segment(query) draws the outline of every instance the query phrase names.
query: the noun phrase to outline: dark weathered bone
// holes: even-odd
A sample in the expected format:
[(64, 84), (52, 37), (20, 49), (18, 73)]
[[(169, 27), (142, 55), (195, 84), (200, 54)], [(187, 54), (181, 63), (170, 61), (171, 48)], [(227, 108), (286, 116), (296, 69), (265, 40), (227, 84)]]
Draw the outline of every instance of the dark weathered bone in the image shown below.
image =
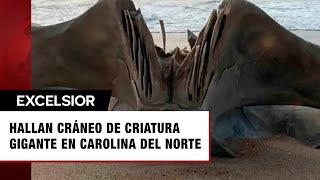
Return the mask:
[(166, 33), (164, 24), (163, 20), (159, 20), (161, 28), (161, 30), (163, 41), (163, 51), (166, 52)]
[(151, 34), (146, 26), (140, 11), (136, 9), (132, 1), (128, 0), (101, 0), (95, 5), (82, 15), (70, 21), (61, 24), (50, 26), (33, 28), (32, 34), (33, 38), (32, 52), (33, 84), (33, 88), (37, 89), (48, 86), (62, 86), (80, 89), (109, 89), (113, 91), (113, 95), (130, 106), (134, 109), (138, 110), (142, 107), (159, 105), (164, 104), (167, 100), (167, 86), (166, 79), (162, 73), (158, 55), (155, 49)]
[[(233, 109), (249, 105), (299, 105), (320, 108), (320, 47), (305, 41), (286, 30), (256, 6), (244, 0), (225, 0), (218, 11), (217, 18), (211, 15), (205, 28), (201, 31), (196, 43), (188, 56), (175, 74), (174, 93), (173, 101), (186, 109), (196, 109), (200, 105), (202, 110), (211, 110), (213, 132), (218, 129), (230, 127), (229, 136), (233, 137), (234, 141), (227, 140), (215, 133), (212, 134), (213, 140), (233, 157), (232, 143), (236, 143), (231, 122), (222, 117), (233, 114)], [(279, 107), (281, 114), (290, 114), (301, 122), (310, 121), (315, 126), (312, 130), (309, 126), (306, 131), (302, 131), (299, 139), (307, 143), (308, 138), (314, 139), (312, 146), (319, 147), (319, 129), (318, 118), (311, 118), (309, 114), (294, 114), (291, 106), (286, 109)], [(209, 56), (202, 55), (207, 52), (205, 46), (206, 42), (210, 42)], [(277, 121), (288, 121), (282, 116), (275, 116)], [(296, 129), (304, 128), (301, 124), (297, 123)], [(236, 119), (241, 119), (240, 114), (232, 117)], [(255, 118), (256, 123), (261, 123), (259, 118)], [(210, 22), (214, 22), (213, 29)], [(201, 63), (197, 62), (201, 56)], [(262, 128), (258, 131), (263, 134)], [(266, 124), (271, 124), (270, 119)], [(184, 84), (190, 88), (184, 88)], [(265, 106), (266, 112), (269, 106)], [(312, 132), (310, 136), (306, 134)]]
[[(195, 109), (200, 107), (203, 101), (208, 87), (211, 79), (214, 73), (213, 67), (211, 66), (208, 67), (208, 63), (210, 53), (210, 49), (215, 45), (218, 33), (215, 31), (220, 31), (223, 15), (222, 13), (219, 13), (219, 17), (216, 10), (213, 10), (206, 26), (202, 29), (196, 42), (193, 48), (184, 61), (180, 66), (175, 73), (174, 84), (174, 92), (173, 102), (177, 103), (180, 107), (188, 109)], [(196, 86), (183, 89), (182, 87), (187, 86)], [(190, 92), (190, 89), (194, 89), (194, 92)], [(189, 73), (193, 74), (187, 76), (184, 74), (189, 74)], [(190, 77), (192, 78), (185, 78)]]
[(187, 36), (189, 44), (191, 49), (193, 48), (196, 42), (197, 38), (197, 36), (189, 30), (187, 32)]
[[(182, 107), (195, 107), (202, 104), (202, 101), (206, 98), (205, 104), (201, 106), (204, 109), (212, 109), (215, 113), (213, 117), (217, 117), (223, 112), (238, 106), (248, 105), (269, 104), (288, 104), (306, 105), (316, 107), (320, 106), (320, 97), (314, 92), (319, 92), (319, 76), (315, 75), (319, 65), (319, 47), (310, 43), (304, 41), (282, 27), (257, 7), (246, 1), (225, 0), (218, 11), (213, 11), (206, 26), (200, 33), (195, 46), (175, 74), (175, 97), (172, 99)], [(227, 73), (235, 77), (225, 82), (221, 79)], [(190, 102), (186, 101), (189, 94), (196, 94), (200, 97), (195, 97)], [(184, 84), (197, 86), (199, 88), (190, 88), (186, 91)], [(307, 69), (303, 71), (304, 76), (299, 75), (301, 66)], [(294, 44), (295, 51), (291, 51), (289, 44)], [(270, 76), (270, 82), (260, 78)], [(211, 100), (216, 99), (215, 103), (206, 103)], [(313, 81), (317, 82), (315, 87), (311, 85)], [(196, 92), (191, 93), (189, 89), (194, 89)], [(255, 86), (259, 89), (252, 89), (251, 86)], [(312, 65), (312, 71), (307, 70)], [(307, 87), (300, 87), (303, 83)], [(245, 85), (244, 89), (238, 88)], [(311, 91), (310, 94), (303, 91)], [(189, 73), (192, 76), (185, 76)], [(198, 48), (200, 53), (196, 53)], [(193, 59), (197, 55), (196, 61)], [(208, 89), (213, 89), (207, 93)], [(234, 103), (230, 107), (229, 103)], [(286, 75), (289, 71), (290, 76)], [(312, 98), (315, 95), (316, 100)], [(229, 98), (238, 98), (233, 100)], [(200, 45), (199, 49), (196, 45)], [(237, 88), (237, 92), (233, 91)]]
[(223, 21), (223, 29), (218, 38), (218, 42), (210, 57), (209, 62), (215, 73), (208, 90), (203, 108), (211, 110), (214, 118), (227, 111), (236, 107), (251, 105), (283, 104), (302, 105), (313, 107), (320, 108), (320, 78), (319, 74), (320, 66), (320, 48), (312, 44), (301, 39), (285, 29), (257, 7), (243, 0), (238, 1), (232, 0), (227, 0), (222, 3), (221, 8), (225, 9), (225, 21)]
[[(213, 127), (212, 131), (214, 138), (219, 140), (220, 149), (222, 146), (227, 152), (229, 156), (236, 157), (241, 150), (241, 145), (238, 140), (252, 138), (260, 138), (269, 137), (275, 134), (283, 133), (291, 136), (314, 148), (320, 148), (320, 123), (319, 119), (320, 113), (320, 109), (310, 108), (311, 107), (295, 106), (275, 105), (273, 106), (254, 106), (237, 108), (227, 112), (217, 118)], [(217, 154), (222, 152), (212, 152)]]
[[(177, 48), (170, 53), (154, 45), (153, 39), (140, 11), (136, 9), (130, 0), (102, 0), (78, 18), (57, 25), (45, 27), (34, 27), (32, 33), (33, 38), (32, 47), (33, 85), (35, 89), (51, 86), (60, 86), (81, 89), (109, 89), (113, 91), (113, 97), (110, 102), (109, 110), (209, 110), (211, 114), (212, 126), (213, 153), (224, 153), (232, 157), (236, 156), (238, 138), (246, 137), (263, 137), (278, 133), (287, 133), (314, 147), (319, 147), (319, 137), (320, 79), (320, 47), (305, 41), (296, 36), (282, 27), (260, 9), (254, 5), (244, 0), (225, 0), (217, 11), (213, 10), (206, 25), (200, 32), (198, 37), (188, 34), (188, 38), (191, 48), (190, 52)], [(235, 136), (236, 128), (244, 136)], [(271, 114), (273, 118), (266, 116)], [(282, 124), (288, 125), (283, 128)]]

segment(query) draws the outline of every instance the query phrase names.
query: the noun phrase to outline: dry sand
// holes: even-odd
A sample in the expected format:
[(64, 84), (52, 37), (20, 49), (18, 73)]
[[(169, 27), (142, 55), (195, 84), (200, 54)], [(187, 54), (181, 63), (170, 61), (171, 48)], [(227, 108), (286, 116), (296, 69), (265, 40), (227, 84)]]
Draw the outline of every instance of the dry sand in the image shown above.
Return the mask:
[(239, 158), (234, 159), (222, 158), (213, 158), (212, 163), (187, 163), (181, 164), (164, 163), (160, 164), (150, 163), (49, 163), (45, 164), (41, 163), (34, 163), (32, 166), (32, 180), (98, 180), (103, 179), (108, 180), (115, 179), (132, 179), (136, 180), (149, 179), (155, 179), (182, 180), (195, 179), (199, 180), (210, 179), (311, 179), (319, 179), (320, 175), (320, 150), (311, 148), (301, 144), (295, 140), (291, 138), (283, 136), (278, 136), (271, 139), (261, 139), (257, 141), (249, 141), (244, 144), (243, 151), (243, 155)]
[[(268, 139), (262, 139), (254, 141), (246, 141), (243, 146), (243, 155), (239, 158), (234, 159), (222, 158), (213, 158), (212, 163), (186, 163), (174, 164), (163, 163), (159, 164), (151, 163), (34, 163), (32, 166), (32, 179), (37, 180), (98, 180), (103, 179), (108, 180), (117, 179), (133, 179), (137, 180), (148, 179), (195, 179), (199, 180), (206, 179), (320, 179), (320, 150), (305, 146), (296, 140), (286, 136), (278, 136)], [(177, 46), (182, 47), (187, 46), (186, 34), (182, 33), (169, 33), (166, 38), (171, 41), (167, 45), (168, 50), (172, 49)], [(295, 31), (296, 34), (311, 42), (320, 44), (320, 32), (304, 31)], [(162, 46), (161, 34), (154, 34), (154, 38), (156, 43)]]

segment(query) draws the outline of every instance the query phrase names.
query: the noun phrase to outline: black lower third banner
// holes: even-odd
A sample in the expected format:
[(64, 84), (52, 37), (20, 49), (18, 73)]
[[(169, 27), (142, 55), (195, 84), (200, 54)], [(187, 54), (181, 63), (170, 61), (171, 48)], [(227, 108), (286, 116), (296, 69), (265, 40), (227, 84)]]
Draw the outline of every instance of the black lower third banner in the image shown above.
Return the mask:
[(111, 91), (103, 90), (40, 90), (0, 90), (0, 111), (107, 111), (111, 95)]

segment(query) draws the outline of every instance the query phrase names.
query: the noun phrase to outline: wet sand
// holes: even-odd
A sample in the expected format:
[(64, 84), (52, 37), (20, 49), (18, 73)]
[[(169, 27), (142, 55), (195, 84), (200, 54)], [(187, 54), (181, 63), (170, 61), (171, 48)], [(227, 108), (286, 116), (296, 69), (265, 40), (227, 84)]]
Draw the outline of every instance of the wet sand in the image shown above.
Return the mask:
[(270, 139), (262, 139), (255, 141), (247, 141), (244, 145), (241, 157), (236, 159), (220, 158), (213, 158), (212, 163), (187, 163), (181, 164), (164, 163), (160, 164), (150, 163), (69, 163), (49, 163), (45, 164), (41, 163), (34, 163), (32, 166), (32, 180), (99, 180), (104, 179), (108, 180), (117, 179), (131, 179), (135, 180), (148, 179), (169, 179), (167, 180), (190, 179), (204, 180), (215, 179), (311, 179), (316, 179), (320, 177), (320, 150), (311, 148), (304, 145), (289, 137), (283, 136), (277, 136)]
[[(320, 175), (320, 150), (309, 147), (302, 144), (296, 140), (286, 136), (278, 136), (268, 139), (263, 139), (252, 141), (246, 141), (243, 146), (242, 154), (240, 158), (233, 159), (223, 158), (213, 158), (212, 163), (187, 163), (181, 164), (163, 163), (159, 164), (151, 163), (60, 163), (34, 163), (32, 166), (32, 179), (37, 180), (99, 180), (103, 179), (107, 180), (130, 179), (136, 180), (147, 179), (166, 179), (170, 180), (183, 179), (195, 179), (199, 180), (212, 179), (319, 179)], [(182, 48), (188, 45), (185, 33), (169, 33), (166, 38), (171, 41), (167, 45), (167, 49), (170, 50), (177, 46)], [(296, 31), (295, 33), (309, 41), (320, 45), (320, 32), (304, 31)], [(161, 34), (154, 34), (155, 42), (162, 48)]]

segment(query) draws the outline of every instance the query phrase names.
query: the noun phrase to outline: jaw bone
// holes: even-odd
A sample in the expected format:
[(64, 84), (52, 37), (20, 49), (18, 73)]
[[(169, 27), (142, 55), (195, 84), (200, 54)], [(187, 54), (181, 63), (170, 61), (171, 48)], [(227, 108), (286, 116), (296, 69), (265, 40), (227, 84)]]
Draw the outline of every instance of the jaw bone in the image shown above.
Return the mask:
[(168, 89), (165, 75), (160, 64), (161, 56), (158, 51), (156, 46), (154, 44), (152, 36), (144, 20), (140, 10), (134, 12), (130, 12), (125, 10), (123, 13), (124, 23), (124, 28), (127, 36), (127, 41), (130, 46), (131, 61), (127, 61), (128, 66), (132, 82), (137, 91), (138, 101), (140, 101), (140, 105), (139, 109), (151, 107), (158, 106), (158, 107), (164, 104), (168, 101)]
[(268, 105), (272, 104), (285, 105), (301, 105), (320, 108), (320, 77), (319, 73), (320, 67), (320, 48), (317, 46), (303, 40), (282, 27), (260, 9), (254, 5), (244, 0), (224, 0), (218, 11), (213, 11), (205, 27), (200, 33), (198, 38), (193, 48), (184, 61), (179, 67), (174, 77), (174, 101), (182, 107), (194, 107), (201, 106), (202, 109), (212, 111), (213, 119), (221, 114), (236, 107), (252, 105)]
[[(136, 10), (132, 2), (128, 0), (101, 0), (93, 7), (76, 19), (58, 25), (46, 27), (38, 27), (32, 31), (33, 41), (32, 61), (33, 71), (33, 84), (35, 89), (47, 86), (61, 86), (82, 89), (109, 89), (113, 91), (115, 97), (110, 104), (114, 110), (139, 110), (143, 109), (160, 110), (168, 103), (176, 105), (175, 108), (194, 110), (200, 108), (211, 112), (213, 129), (222, 127), (219, 123), (219, 118), (223, 118), (236, 108), (246, 108), (246, 106), (267, 105), (302, 105), (320, 108), (320, 84), (319, 80), (320, 58), (320, 48), (299, 38), (283, 28), (257, 7), (243, 0), (225, 0), (218, 11), (213, 11), (207, 23), (192, 46), (190, 53), (185, 53), (177, 49), (171, 54), (167, 54), (161, 49), (154, 45), (151, 34), (145, 24), (140, 11)], [(218, 134), (213, 134), (213, 141), (230, 155), (236, 156), (229, 147), (224, 138), (220, 138)], [(301, 122), (304, 122), (309, 115), (303, 115)], [(258, 117), (265, 111), (255, 111)], [(290, 106), (288, 110), (280, 110), (291, 113)], [(222, 120), (226, 125), (230, 125), (228, 121)], [(280, 114), (279, 119), (284, 118)], [(261, 121), (256, 117), (257, 122)]]
[(215, 70), (215, 64), (211, 60), (212, 54), (215, 49), (221, 31), (223, 27), (223, 22), (225, 17), (223, 9), (217, 11), (213, 10), (207, 23), (200, 33), (195, 43), (189, 44), (193, 47), (190, 52), (181, 64), (180, 63), (176, 63), (178, 67), (174, 75), (174, 79), (173, 80), (175, 85), (173, 88), (174, 93), (173, 102), (179, 104), (182, 108), (189, 109), (194, 109), (200, 107), (203, 101)]
[(220, 7), (226, 9), (226, 19), (217, 48), (212, 52), (211, 61), (216, 62), (215, 73), (207, 93), (204, 107), (213, 111), (213, 117), (219, 116), (220, 114), (236, 107), (252, 105), (300, 105), (320, 108), (320, 78), (319, 74), (320, 66), (320, 48), (312, 44), (307, 42), (293, 34), (281, 26), (261, 10), (257, 7), (244, 0), (237, 1), (233, 0), (226, 0)]
[(33, 37), (32, 52), (32, 68), (33, 88), (37, 89), (45, 87), (59, 86), (80, 89), (101, 89), (112, 90), (114, 96), (137, 110), (144, 105), (151, 106), (162, 104), (166, 99), (167, 92), (165, 79), (163, 75), (150, 32), (146, 26), (140, 11), (136, 9), (132, 1), (128, 0), (101, 0), (86, 12), (80, 16), (67, 22), (55, 25), (44, 27), (33, 27), (32, 36)]
[[(209, 110), (211, 115), (213, 134), (213, 150), (218, 147), (214, 153), (221, 155), (221, 151), (232, 157), (236, 156), (233, 145), (236, 141), (227, 141), (226, 137), (234, 137), (235, 130), (225, 131), (233, 126), (232, 121), (237, 123), (249, 122), (248, 117), (241, 118), (244, 114), (240, 110), (248, 106), (253, 108), (262, 105), (262, 110), (256, 112), (256, 116), (249, 120), (258, 124), (262, 123), (261, 114), (271, 108), (279, 108), (280, 113), (274, 113), (278, 127), (281, 122), (290, 123), (282, 114), (291, 114), (291, 117), (296, 119), (295, 131), (301, 133), (297, 138), (306, 143), (315, 147), (319, 147), (319, 118), (314, 118), (320, 112), (307, 110), (301, 106), (320, 108), (320, 47), (311, 43), (307, 42), (293, 34), (281, 26), (256, 6), (244, 0), (224, 0), (218, 11), (213, 11), (206, 26), (201, 32), (191, 52), (179, 67), (174, 76), (174, 102), (187, 109), (195, 109), (200, 106), (202, 110)], [(259, 132), (259, 138), (275, 133), (274, 128), (270, 131), (264, 126), (259, 125), (260, 129), (252, 129), (250, 122), (246, 137), (253, 137), (253, 131)], [(270, 125), (275, 122), (264, 118), (266, 124)], [(293, 113), (296, 108), (301, 109), (300, 113)], [(308, 122), (316, 127), (303, 125)], [(291, 134), (283, 129), (279, 132)], [(299, 105), (294, 107), (284, 105)], [(246, 133), (243, 129), (239, 133)], [(225, 134), (219, 133), (221, 129)], [(313, 142), (308, 142), (310, 138)], [(305, 131), (301, 130), (306, 127)]]
[(187, 32), (188, 42), (190, 46), (191, 50), (193, 48), (195, 44), (198, 37), (193, 33), (189, 30)]

